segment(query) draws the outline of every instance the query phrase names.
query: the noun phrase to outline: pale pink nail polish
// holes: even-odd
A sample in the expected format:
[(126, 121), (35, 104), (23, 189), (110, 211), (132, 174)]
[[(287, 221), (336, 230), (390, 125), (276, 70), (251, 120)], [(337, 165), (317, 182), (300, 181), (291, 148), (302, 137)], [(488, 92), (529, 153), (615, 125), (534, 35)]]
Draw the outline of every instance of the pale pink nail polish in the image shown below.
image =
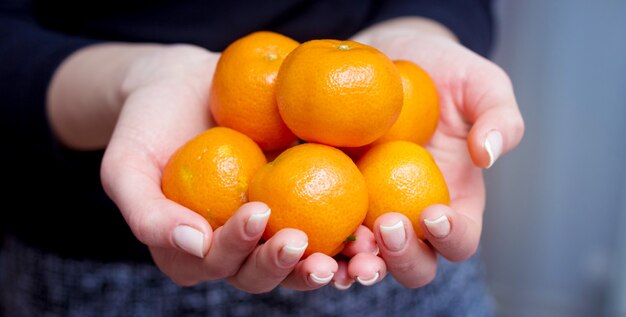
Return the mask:
[(450, 232), (450, 224), (449, 220), (446, 215), (442, 215), (438, 217), (433, 219), (425, 219), (424, 222), (428, 230), (434, 237), (439, 238), (443, 238), (447, 236)]

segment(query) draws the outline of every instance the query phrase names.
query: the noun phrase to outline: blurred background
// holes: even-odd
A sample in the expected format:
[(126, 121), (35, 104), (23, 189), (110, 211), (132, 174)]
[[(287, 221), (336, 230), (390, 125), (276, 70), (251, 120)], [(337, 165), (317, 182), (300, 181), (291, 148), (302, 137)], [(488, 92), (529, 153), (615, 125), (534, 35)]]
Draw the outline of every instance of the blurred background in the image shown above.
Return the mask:
[(525, 138), (517, 149), (497, 162), (494, 167), (486, 172), (488, 197), (482, 245), (490, 284), (497, 301), (499, 316), (626, 316), (626, 0), (523, 0), (501, 0), (496, 2), (498, 38), (493, 59), (507, 71), (512, 79), (526, 126)]

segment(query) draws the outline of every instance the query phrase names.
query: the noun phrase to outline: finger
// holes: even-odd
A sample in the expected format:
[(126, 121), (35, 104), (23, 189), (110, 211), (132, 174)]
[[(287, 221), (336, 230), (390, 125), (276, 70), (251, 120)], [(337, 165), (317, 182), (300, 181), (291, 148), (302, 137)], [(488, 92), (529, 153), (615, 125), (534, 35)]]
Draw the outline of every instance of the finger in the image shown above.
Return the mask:
[(379, 246), (382, 258), (384, 259), (388, 270), (398, 282), (409, 288), (414, 288), (421, 287), (429, 283), (434, 279), (437, 267), (437, 260), (436, 255), (431, 248), (418, 238), (415, 233), (412, 224), (406, 216), (398, 213), (386, 213), (378, 218), (375, 223), (375, 233)]
[(250, 293), (261, 293), (270, 291), (280, 284), (291, 272), (299, 261), (308, 245), (307, 240), (307, 236), (301, 231), (293, 229), (283, 229), (277, 233), (269, 240), (264, 244), (260, 246), (253, 252), (240, 269), (236, 275), (228, 280), (236, 287)]
[(207, 253), (212, 236), (212, 229), (206, 220), (198, 214), (165, 198), (160, 187), (160, 171), (157, 163), (142, 157), (123, 155), (124, 151), (117, 151), (114, 145), (106, 151), (101, 168), (101, 178), (104, 189), (120, 209), (127, 223), (138, 240), (151, 247), (177, 249), (201, 258)]
[(264, 230), (270, 215), (270, 209), (266, 204), (259, 202), (249, 202), (240, 207), (234, 215), (221, 227), (216, 230), (213, 236), (213, 240), (207, 254), (204, 259), (204, 269), (207, 279), (218, 279), (228, 277), (234, 275), (245, 260), (257, 246)]
[(367, 227), (361, 225), (357, 229), (353, 235), (354, 240), (346, 243), (346, 244), (342, 252), (342, 254), (348, 257), (352, 257), (357, 254), (362, 252), (371, 253), (377, 255), (379, 251), (376, 242), (374, 235)]
[(332, 258), (321, 253), (314, 253), (298, 263), (295, 268), (287, 278), (283, 281), (282, 285), (286, 287), (301, 291), (317, 289), (329, 283), (333, 278), (338, 269), (338, 263)]
[[(244, 205), (228, 220), (226, 224), (215, 231), (210, 242), (211, 246), (206, 256), (202, 258), (189, 253), (168, 247), (150, 247), (153, 258), (159, 269), (179, 285), (188, 286), (196, 284), (202, 281), (218, 279), (234, 275), (247, 257), (257, 245), (265, 226), (269, 213), (267, 205), (257, 202), (251, 202)], [(261, 231), (251, 235), (247, 229), (251, 229)]]
[(485, 62), (480, 69), (473, 70), (475, 75), (466, 83), (464, 94), (467, 98), (463, 109), (467, 118), (473, 124), (468, 136), (468, 147), (472, 160), (476, 166), (490, 168), (499, 157), (517, 146), (521, 140), (524, 132), (524, 123), (515, 98), (511, 81), (504, 71), (490, 62)]
[(381, 258), (371, 253), (359, 253), (350, 259), (348, 266), (348, 274), (358, 282), (365, 286), (370, 286), (382, 281), (386, 274), (387, 268), (384, 260)]
[(441, 205), (434, 205), (425, 208), (420, 216), (420, 223), (425, 234), (428, 240), (435, 249), (443, 256), (452, 261), (462, 261), (467, 259), (475, 253), (479, 245), (482, 226), (482, 221), (480, 217), (474, 218), (470, 217), (463, 213), (458, 212), (449, 206)]
[(338, 269), (333, 278), (333, 287), (339, 290), (346, 290), (350, 288), (354, 282), (354, 279), (351, 278), (348, 272), (348, 263), (341, 259), (338, 263)]

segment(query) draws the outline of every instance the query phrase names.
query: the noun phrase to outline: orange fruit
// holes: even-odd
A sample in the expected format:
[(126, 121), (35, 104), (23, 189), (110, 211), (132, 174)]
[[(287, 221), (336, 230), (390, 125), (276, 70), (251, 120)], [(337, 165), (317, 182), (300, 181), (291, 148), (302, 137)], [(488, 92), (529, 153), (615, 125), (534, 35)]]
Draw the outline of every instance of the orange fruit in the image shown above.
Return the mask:
[(300, 138), (310, 142), (322, 143), (334, 146), (361, 146), (372, 142), (382, 136), (396, 120), (402, 108), (402, 84), (398, 71), (391, 60), (373, 47), (351, 41), (327, 40), (313, 40), (300, 45), (289, 54), (279, 70), (276, 93), (280, 114), (287, 126)]
[(287, 149), (273, 161), (261, 168), (250, 185), (249, 196), (251, 200), (264, 202), (271, 208), (272, 212), (263, 238), (268, 239), (283, 228), (295, 228), (304, 231), (308, 236), (308, 245), (304, 256), (319, 252), (332, 256), (343, 250), (344, 242), (361, 224), (367, 212), (367, 191), (363, 177), (352, 160), (342, 152), (332, 147), (319, 144), (307, 143)]
[(235, 129), (249, 136), (264, 150), (274, 150), (284, 148), (298, 139), (287, 127), (282, 120), (278, 111), (275, 94), (277, 73), (284, 59), (299, 43), (285, 36), (276, 33), (263, 31), (253, 33), (237, 40), (228, 46), (223, 52), (217, 64), (211, 88), (209, 100), (211, 112), (218, 125)]
[(170, 157), (163, 171), (162, 180), (162, 190), (166, 197), (196, 212), (205, 217), (214, 229), (224, 224), (240, 206), (248, 201), (247, 192), (251, 180), (255, 174), (266, 162), (263, 152), (249, 137), (237, 131), (223, 127), (216, 127), (205, 131), (187, 142)]
[(435, 204), (449, 204), (450, 200), (448, 189), (442, 174), (429, 152), (419, 145), (406, 141), (392, 141), (374, 146), (358, 160), (357, 165), (365, 179), (369, 195), (369, 208), (364, 223), (368, 227), (373, 230), (373, 226), (376, 219), (383, 214), (389, 212), (398, 212), (407, 216), (412, 223), (413, 227), (419, 238), (426, 239), (419, 223), (420, 214), (425, 207)]
[(396, 140), (401, 140), (410, 141), (424, 146), (431, 138), (437, 126), (439, 118), (439, 99), (436, 87), (434, 82), (427, 72), (417, 65), (409, 61), (401, 60), (393, 61), (399, 71), (403, 87), (403, 105), (402, 110), (397, 120), (385, 135), (375, 141), (374, 144), (379, 144), (385, 142)]
[(397, 120), (383, 136), (372, 143), (361, 147), (345, 147), (340, 149), (354, 159), (358, 159), (374, 145), (395, 140), (401, 140), (410, 141), (424, 146), (430, 139), (434, 133), (439, 119), (439, 99), (436, 87), (433, 81), (427, 72), (412, 62), (403, 60), (393, 61), (399, 71), (402, 82), (403, 90), (403, 106), (400, 114)]

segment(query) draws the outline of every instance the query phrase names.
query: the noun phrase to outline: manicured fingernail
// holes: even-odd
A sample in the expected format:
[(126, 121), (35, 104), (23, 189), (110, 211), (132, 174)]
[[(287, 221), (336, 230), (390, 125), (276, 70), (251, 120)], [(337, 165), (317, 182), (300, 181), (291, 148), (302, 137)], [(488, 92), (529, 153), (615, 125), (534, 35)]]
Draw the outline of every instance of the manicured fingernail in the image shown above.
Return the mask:
[(442, 215), (434, 219), (424, 219), (424, 222), (428, 230), (434, 237), (439, 238), (443, 238), (447, 236), (450, 232), (450, 224), (449, 220), (446, 215)]
[(489, 165), (485, 168), (490, 168), (495, 162), (501, 154), (503, 142), (502, 134), (498, 130), (493, 130), (488, 133), (484, 142), (484, 147), (487, 152), (489, 156)]
[(376, 272), (374, 276), (372, 278), (368, 279), (362, 279), (361, 277), (357, 276), (356, 279), (359, 283), (365, 286), (370, 286), (376, 283), (380, 275), (379, 272)]
[(334, 287), (339, 290), (346, 290), (350, 288), (352, 286), (353, 282), (350, 282), (346, 284), (339, 283), (335, 281), (333, 284)]
[(204, 257), (204, 234), (196, 229), (186, 225), (178, 225), (173, 231), (173, 240), (176, 245), (183, 250), (197, 257), (202, 258)]
[(272, 210), (268, 208), (267, 210), (261, 213), (255, 213), (249, 216), (245, 226), (246, 234), (251, 237), (256, 237), (264, 231), (266, 224)]
[(279, 255), (279, 259), (284, 266), (290, 266), (296, 264), (300, 259), (308, 246), (308, 242), (305, 242), (304, 245), (298, 246), (293, 246), (288, 244), (283, 247)]
[(382, 239), (386, 248), (392, 251), (397, 251), (401, 250), (404, 246), (406, 242), (406, 236), (403, 222), (400, 221), (390, 226), (386, 226), (382, 225), (379, 226)]
[(324, 285), (331, 281), (334, 276), (334, 273), (330, 273), (330, 275), (326, 277), (319, 277), (313, 273), (310, 273), (309, 276), (312, 281), (318, 284), (323, 285)]

